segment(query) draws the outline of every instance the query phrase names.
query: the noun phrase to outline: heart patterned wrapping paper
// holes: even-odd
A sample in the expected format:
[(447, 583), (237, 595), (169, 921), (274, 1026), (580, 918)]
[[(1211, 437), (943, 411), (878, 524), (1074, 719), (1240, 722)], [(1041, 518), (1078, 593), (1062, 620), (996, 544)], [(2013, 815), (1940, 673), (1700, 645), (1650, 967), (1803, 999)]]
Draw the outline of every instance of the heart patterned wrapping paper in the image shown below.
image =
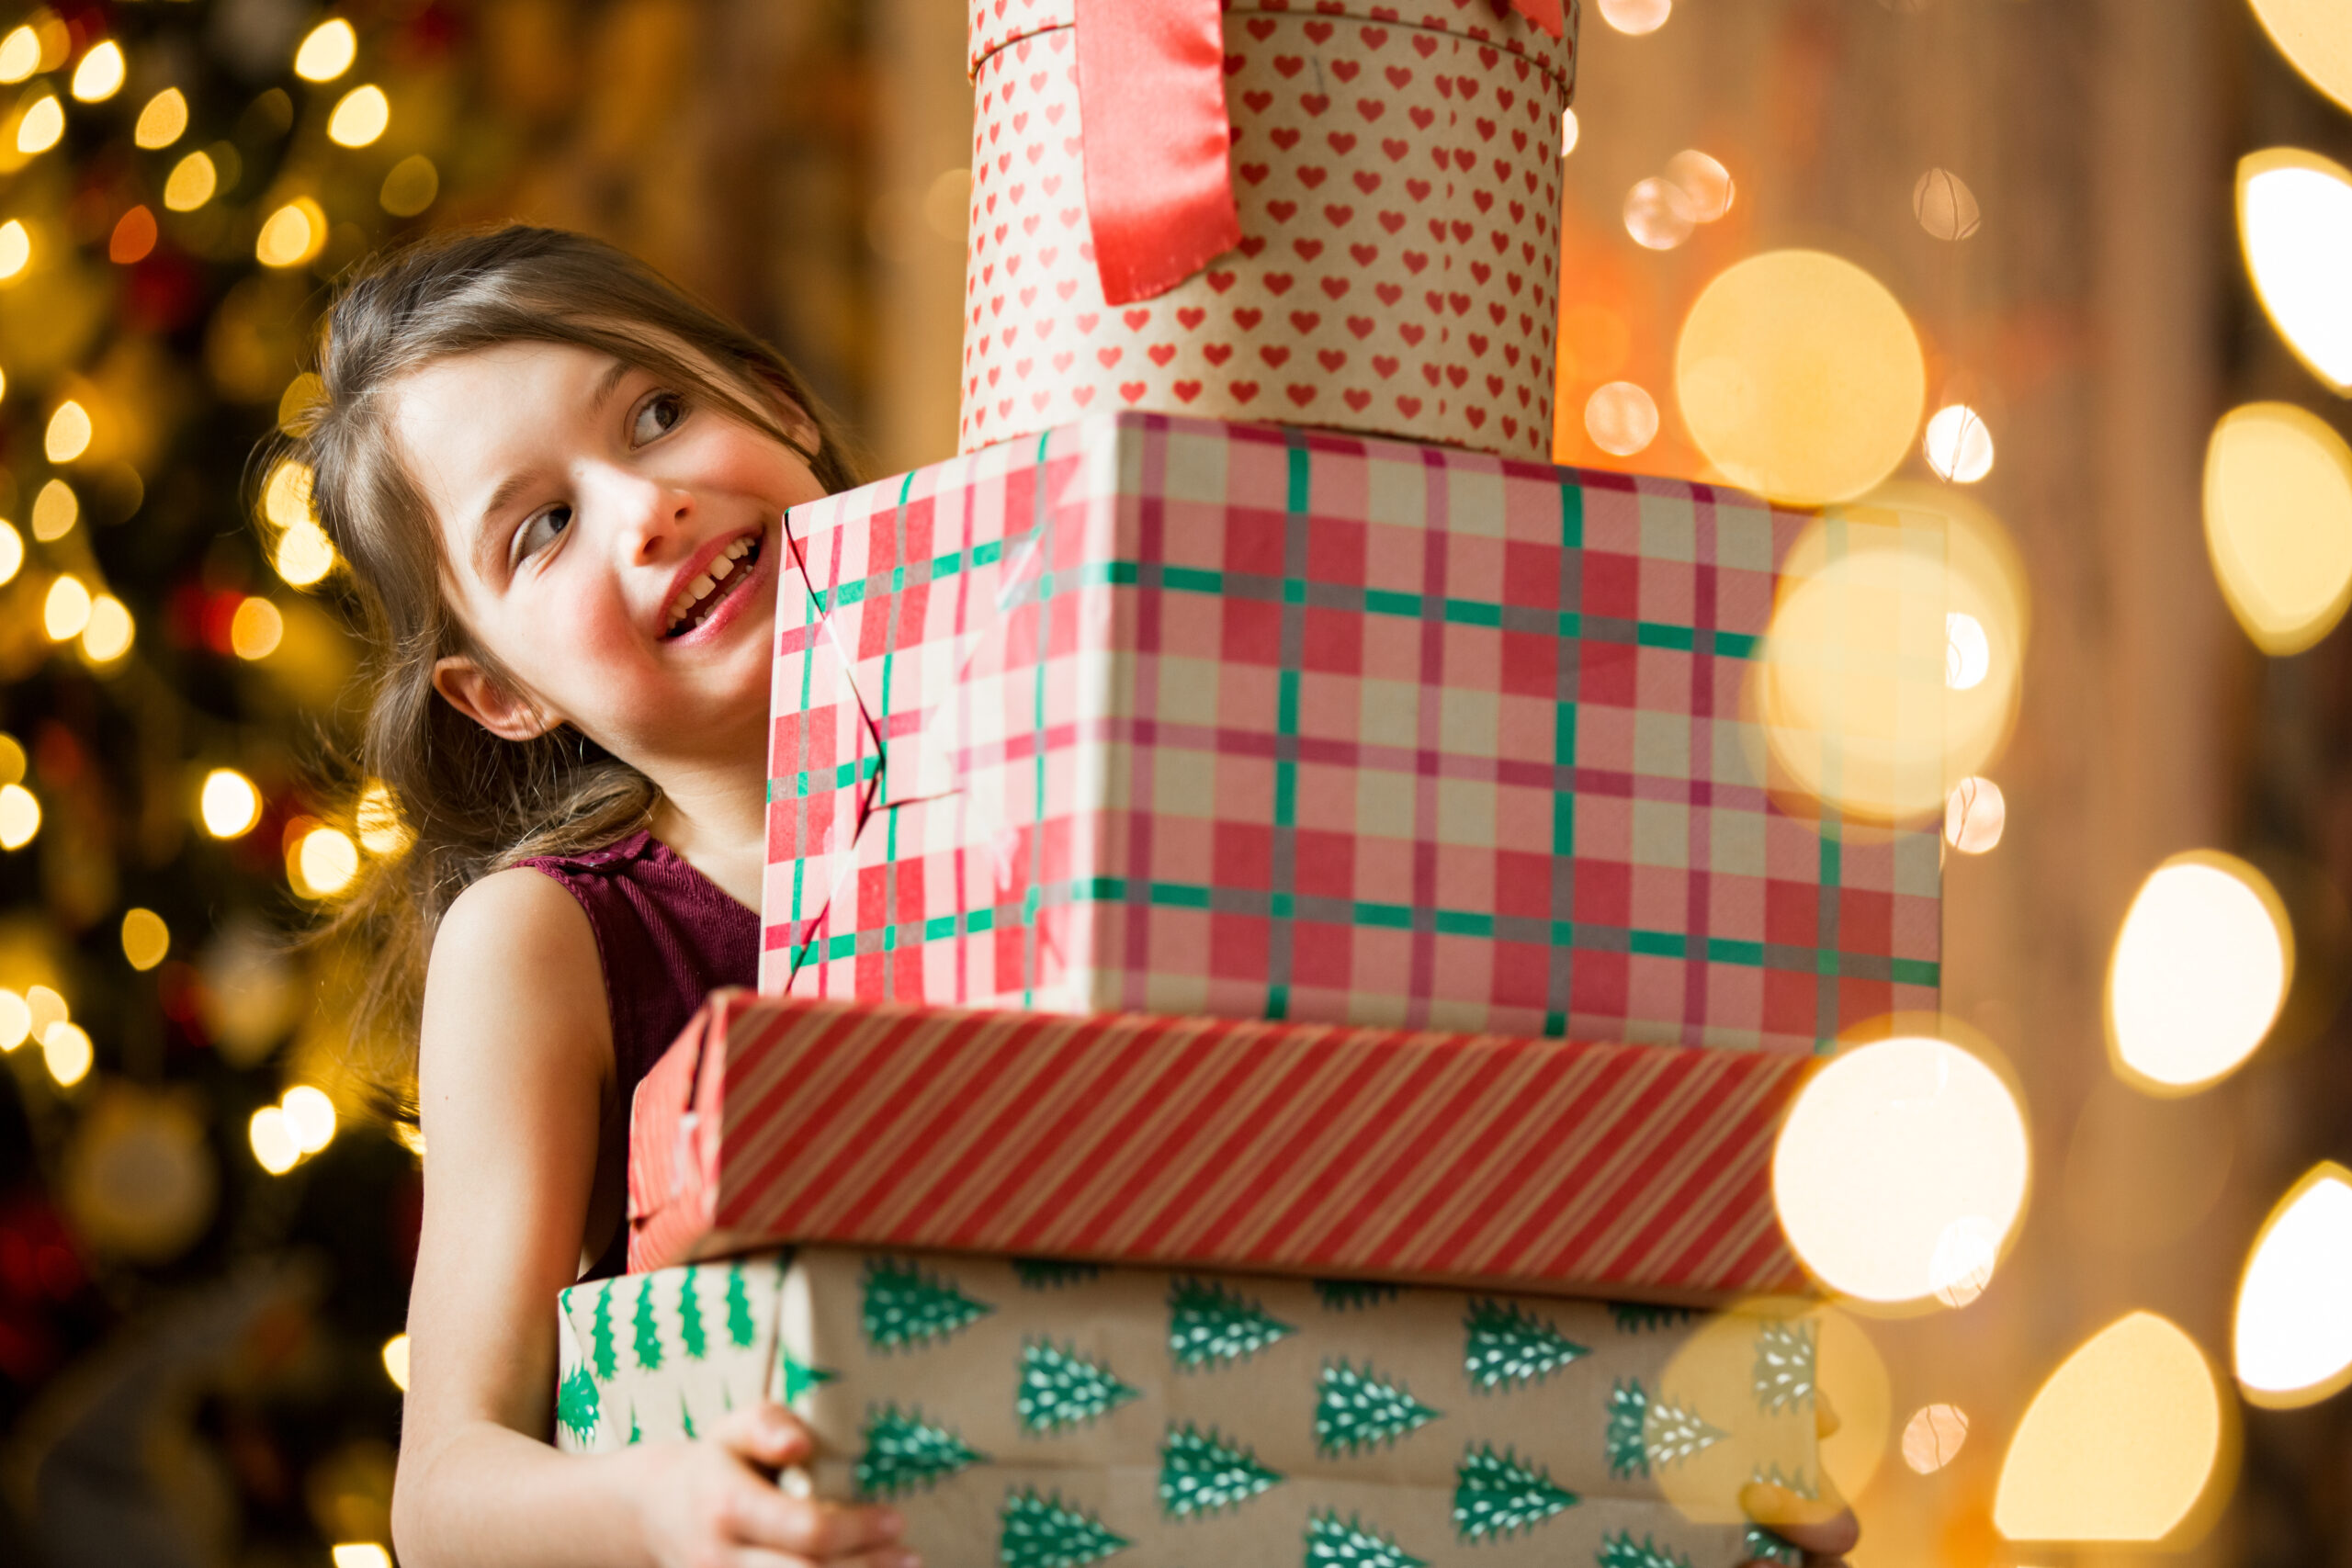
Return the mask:
[[(1936, 826), (1871, 829), (1775, 788), (1747, 700), (1792, 544), (1817, 519), (1713, 486), (1516, 462), (1438, 446), (1131, 413), (1103, 415), (793, 509), (777, 617), (761, 987), (767, 993), (956, 1005), (1283, 1018), (1808, 1054), (1876, 1017), (1937, 1007), (1941, 843)], [(1931, 717), (1943, 701), (1942, 608), (1898, 604), (1928, 657), (1886, 664), (1881, 684)]]
[(819, 1455), (793, 1482), (829, 1498), (887, 1501), (909, 1518), (907, 1542), (933, 1568), (1078, 1568), (1108, 1559), (1128, 1568), (1419, 1568), (1471, 1558), (1504, 1568), (1725, 1568), (1757, 1555), (1795, 1562), (1793, 1549), (1741, 1519), (1736, 1495), (1751, 1479), (1815, 1489), (1815, 1322), (1786, 1303), (1725, 1314), (1376, 1285), (1091, 1268), (1066, 1263), (806, 1248), (575, 1286), (560, 1298), (558, 1442), (590, 1452), (706, 1433), (731, 1409), (763, 1396), (787, 1404), (813, 1430)]
[[(970, 36), (976, 108), (959, 446), (966, 451), (1116, 408), (1287, 421), (1543, 458), (1551, 453), (1559, 275), (1560, 131), (1575, 77), (1577, 5), (1553, 6), (1548, 28), (1499, 0), (1426, 0), (1407, 6), (1229, 0), (1222, 12), (1221, 79), (1201, 82), (1204, 103), (1163, 88), (1139, 107), (1115, 80), (1097, 88), (1099, 126), (1091, 135), (1080, 110), (1084, 0), (974, 0)], [(1188, 113), (1210, 120), (1201, 161), (1228, 161), (1233, 245), (1163, 292), (1107, 302), (1090, 218), (1110, 198), (1102, 167), (1114, 129), (1148, 153)], [(1213, 36), (1195, 73), (1217, 70), (1218, 37)], [(1104, 4), (1099, 26), (1120, 26), (1118, 7)]]

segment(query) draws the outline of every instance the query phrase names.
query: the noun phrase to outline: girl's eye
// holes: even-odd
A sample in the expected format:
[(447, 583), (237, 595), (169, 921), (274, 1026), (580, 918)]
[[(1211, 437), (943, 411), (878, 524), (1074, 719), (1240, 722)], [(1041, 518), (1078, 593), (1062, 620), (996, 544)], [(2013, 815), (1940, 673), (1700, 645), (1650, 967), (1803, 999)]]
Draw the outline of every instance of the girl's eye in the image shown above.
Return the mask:
[(640, 405), (634, 417), (632, 438), (639, 446), (654, 440), (681, 423), (686, 411), (684, 400), (679, 394), (664, 391), (656, 394)]
[(516, 540), (515, 558), (518, 562), (526, 559), (551, 543), (568, 527), (573, 517), (573, 509), (569, 503), (558, 503), (537, 513), (525, 524)]

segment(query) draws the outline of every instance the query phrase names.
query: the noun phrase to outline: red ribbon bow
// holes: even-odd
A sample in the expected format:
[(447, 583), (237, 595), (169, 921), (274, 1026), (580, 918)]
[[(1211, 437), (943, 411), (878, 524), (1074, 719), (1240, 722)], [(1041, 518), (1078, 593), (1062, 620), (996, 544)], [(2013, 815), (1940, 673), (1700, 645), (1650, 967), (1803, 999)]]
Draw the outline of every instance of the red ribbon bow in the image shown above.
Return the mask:
[[(1078, 76), (1087, 207), (1103, 299), (1125, 304), (1164, 293), (1239, 243), (1241, 234), (1228, 163), (1230, 127), (1224, 94), (1223, 0), (1075, 0)], [(1564, 0), (1510, 0), (1511, 8), (1557, 39), (1564, 31)]]

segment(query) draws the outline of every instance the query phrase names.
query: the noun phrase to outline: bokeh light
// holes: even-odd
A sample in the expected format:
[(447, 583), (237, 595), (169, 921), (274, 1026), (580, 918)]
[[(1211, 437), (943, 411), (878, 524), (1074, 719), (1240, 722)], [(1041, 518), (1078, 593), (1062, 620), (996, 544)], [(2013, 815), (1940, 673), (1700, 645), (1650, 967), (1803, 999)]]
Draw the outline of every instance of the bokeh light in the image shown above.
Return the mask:
[(106, 664), (121, 658), (130, 650), (135, 637), (135, 623), (127, 606), (111, 594), (101, 593), (92, 600), (89, 615), (81, 634), (84, 655), (93, 663)]
[(236, 770), (224, 768), (212, 770), (205, 778), (199, 795), (199, 812), (207, 830), (218, 839), (233, 839), (250, 830), (259, 820), (262, 806), (259, 792), (251, 781)]
[(1770, 252), (1734, 265), (1705, 286), (1685, 321), (1677, 351), (1676, 387), (1685, 422), (1698, 447), (1732, 482), (1781, 500), (1808, 504), (1848, 499), (1870, 490), (1902, 462), (1918, 428), (1926, 394), (1926, 368), (1917, 336), (1895, 299), (1868, 273), (1843, 259), (1814, 250)]
[(317, 201), (304, 196), (280, 206), (263, 222), (255, 242), (254, 255), (266, 267), (288, 268), (303, 265), (315, 257), (325, 243), (329, 225)]
[(299, 1149), (307, 1156), (324, 1149), (334, 1139), (337, 1124), (336, 1111), (331, 1099), (321, 1089), (311, 1085), (295, 1085), (283, 1093), (280, 1103), (286, 1129)]
[(249, 660), (262, 660), (277, 650), (285, 633), (282, 615), (268, 599), (251, 595), (239, 604), (231, 620), (230, 645), (236, 657)]
[(297, 843), (289, 864), (290, 877), (298, 892), (311, 897), (329, 897), (348, 886), (358, 872), (358, 849), (350, 837), (336, 828), (321, 826), (309, 831)]
[(2027, 1409), (2004, 1458), (1994, 1505), (1994, 1523), (2003, 1537), (2028, 1541), (2156, 1541), (2164, 1539), (2191, 1515), (2221, 1456), (2222, 1416), (2216, 1381), (2201, 1351), (2183, 1331), (2160, 1314), (2141, 1310), (2122, 1317), (2089, 1339), (2053, 1371)]
[(382, 1347), (381, 1357), (388, 1377), (401, 1392), (406, 1393), (410, 1385), (410, 1340), (406, 1333), (392, 1336)]
[(170, 933), (166, 922), (155, 911), (143, 908), (134, 908), (126, 912), (120, 927), (120, 942), (126, 959), (135, 970), (142, 972), (155, 968), (169, 953)]
[(334, 1568), (392, 1568), (392, 1559), (387, 1548), (379, 1542), (338, 1542), (331, 1548), (331, 1559)]
[(74, 528), (80, 515), (79, 501), (71, 487), (62, 479), (51, 479), (36, 495), (30, 519), (34, 537), (43, 542), (52, 542), (62, 537)]
[(403, 158), (388, 172), (379, 191), (379, 203), (390, 216), (410, 217), (422, 212), (433, 203), (438, 193), (439, 171), (429, 158), (421, 153)]
[(380, 780), (369, 780), (361, 793), (355, 814), (359, 840), (369, 854), (383, 858), (396, 856), (406, 850), (413, 837), (401, 817), (388, 786)]
[(69, 1018), (69, 1009), (63, 997), (52, 987), (43, 985), (34, 985), (28, 987), (26, 994), (30, 1036), (36, 1040), (45, 1039), (50, 1027)]
[(2293, 937), (2283, 905), (2263, 874), (2234, 857), (2199, 850), (2168, 859), (2145, 880), (2125, 915), (2112, 954), (2107, 989), (2108, 1034), (2115, 1068), (2127, 1081), (2154, 1093), (2181, 1093), (2204, 1087), (2233, 1070), (2258, 1047), (2279, 1012), (2293, 972)]
[(1957, 1222), (1985, 1226), (1996, 1242), (2007, 1235), (2024, 1202), (2030, 1159), (2024, 1118), (2006, 1083), (1982, 1061), (1948, 1041), (1907, 1035), (1853, 1047), (1831, 1060), (1804, 1085), (1784, 1120), (1773, 1155), (1773, 1193), (1784, 1231), (1801, 1259), (1829, 1289), (1863, 1300), (1889, 1303), (1925, 1300), (1938, 1289), (1936, 1254)]
[(1598, 388), (1587, 401), (1584, 416), (1587, 432), (1596, 446), (1615, 456), (1631, 456), (1647, 447), (1658, 434), (1659, 416), (1656, 403), (1645, 389), (1632, 381), (1613, 381)]
[(186, 97), (177, 87), (167, 87), (154, 95), (142, 108), (134, 129), (134, 143), (141, 149), (152, 151), (168, 147), (185, 133), (188, 121), (188, 111)]
[(1973, 483), (1984, 478), (1992, 470), (1995, 456), (1994, 444), (1982, 416), (1965, 404), (1951, 404), (1937, 411), (1928, 421), (1922, 446), (1928, 464), (1939, 477), (1955, 483)]
[(2247, 1259), (2236, 1301), (2232, 1348), (2237, 1382), (2248, 1401), (2267, 1408), (2289, 1408), (2317, 1403), (2352, 1382), (2352, 1172), (2333, 1162), (2324, 1162), (2310, 1171), (2280, 1200), (2262, 1227)]
[(1944, 684), (1952, 691), (1966, 692), (1979, 687), (1990, 672), (1992, 660), (1990, 639), (1980, 618), (1964, 611), (1952, 611), (1946, 614), (1946, 649)]
[(86, 102), (100, 102), (111, 97), (122, 86), (126, 74), (125, 56), (119, 43), (110, 39), (100, 42), (86, 51), (71, 79), (71, 94), (76, 100)]
[(2352, 174), (2329, 159), (2297, 149), (2273, 149), (2245, 156), (2238, 165), (2237, 201), (2241, 243), (2256, 290), (2279, 335), (2312, 373), (2338, 393), (2352, 392), (2352, 293), (2343, 283), (2352, 272)]
[(334, 80), (348, 70), (356, 57), (356, 36), (351, 22), (337, 17), (320, 24), (303, 38), (293, 59), (296, 74), (306, 81), (322, 82)]
[(2352, 109), (2352, 14), (2337, 0), (2250, 0), (2252, 9), (2282, 55), (2316, 87), (2347, 109)]
[(371, 84), (355, 88), (339, 100), (329, 118), (328, 137), (340, 145), (352, 148), (366, 147), (379, 139), (389, 126), (390, 102), (382, 89)]
[(1642, 36), (1655, 31), (1665, 24), (1671, 13), (1672, 0), (1600, 0), (1600, 9), (1604, 21), (1617, 31), (1632, 36)]
[(248, 1125), (249, 1143), (257, 1163), (271, 1175), (281, 1175), (293, 1168), (301, 1157), (301, 1152), (287, 1125), (283, 1111), (279, 1106), (273, 1104), (263, 1107), (253, 1113)]
[(289, 529), (301, 524), (317, 522), (311, 505), (312, 473), (307, 465), (288, 459), (273, 466), (265, 482), (262, 498), (263, 514), (277, 529)]
[(21, 534), (11, 525), (0, 521), (0, 584), (13, 581), (23, 565), (25, 555), (25, 546)]
[(32, 26), (25, 24), (15, 28), (0, 39), (0, 84), (12, 84), (22, 81), (39, 70), (42, 51), (40, 36)]
[(280, 396), (277, 411), (277, 423), (280, 430), (289, 434), (301, 434), (307, 431), (316, 412), (326, 401), (322, 380), (314, 373), (306, 371), (298, 374), (289, 381)]
[(62, 1088), (73, 1088), (86, 1077), (94, 1062), (93, 1042), (87, 1032), (71, 1021), (60, 1021), (49, 1025), (40, 1036), (44, 1065), (54, 1081)]
[(77, 400), (69, 398), (62, 401), (52, 413), (44, 434), (44, 453), (51, 463), (68, 463), (79, 457), (88, 449), (93, 433), (92, 420), (87, 411)]
[(0, 988), (0, 1053), (12, 1052), (25, 1043), (29, 1037), (31, 1019), (30, 1010), (24, 998), (13, 989)]
[(2330, 425), (2302, 409), (2267, 401), (2233, 409), (2218, 422), (2208, 446), (2203, 486), (2206, 542), (2217, 580), (2234, 615), (2256, 646), (2273, 656), (2301, 652), (2329, 634), (2352, 602), (2352, 448)]
[(45, 630), (51, 640), (62, 642), (78, 637), (89, 623), (93, 600), (86, 587), (71, 573), (54, 579), (44, 600), (43, 621)]
[(22, 848), (37, 835), (41, 822), (41, 810), (37, 797), (21, 784), (12, 783), (0, 787), (0, 848), (11, 851)]
[(152, 253), (159, 237), (158, 224), (151, 209), (141, 203), (127, 209), (118, 220), (109, 237), (107, 248), (108, 260), (118, 265), (129, 265), (142, 260)]
[(1945, 840), (1959, 852), (1973, 855), (1986, 852), (1999, 844), (2006, 825), (2006, 800), (1998, 785), (1990, 779), (1971, 774), (1955, 785), (1946, 798)]
[(62, 101), (53, 95), (39, 97), (23, 110), (17, 125), (17, 150), (22, 154), (34, 155), (48, 151), (62, 138), (65, 123)]
[(220, 174), (212, 164), (212, 155), (208, 152), (191, 152), (172, 166), (171, 176), (164, 181), (164, 205), (175, 212), (192, 212), (212, 199), (212, 193), (220, 187)]
[(275, 570), (290, 586), (308, 587), (322, 580), (334, 568), (336, 558), (331, 542), (319, 525), (305, 522), (288, 528), (279, 539), (272, 558)]
[(1688, 240), (1698, 220), (1690, 196), (1668, 179), (1654, 176), (1638, 181), (1629, 191), (1623, 206), (1623, 223), (1629, 234), (1640, 244), (1653, 250), (1669, 250)]
[(13, 278), (23, 272), (29, 263), (32, 249), (29, 232), (20, 220), (11, 219), (0, 224), (0, 280)]
[(1561, 132), (1561, 155), (1565, 158), (1575, 151), (1580, 133), (1580, 123), (1573, 108), (1569, 107), (1563, 110)]
[(1899, 1445), (1906, 1466), (1921, 1475), (1930, 1474), (1947, 1466), (1957, 1457), (1965, 1441), (1970, 1425), (1963, 1410), (1954, 1404), (1938, 1403), (1917, 1409), (1905, 1424)]
[(1725, 166), (1713, 156), (1696, 149), (1686, 149), (1668, 161), (1663, 176), (1685, 195), (1691, 217), (1700, 224), (1718, 220), (1732, 209), (1735, 193), (1734, 183)]

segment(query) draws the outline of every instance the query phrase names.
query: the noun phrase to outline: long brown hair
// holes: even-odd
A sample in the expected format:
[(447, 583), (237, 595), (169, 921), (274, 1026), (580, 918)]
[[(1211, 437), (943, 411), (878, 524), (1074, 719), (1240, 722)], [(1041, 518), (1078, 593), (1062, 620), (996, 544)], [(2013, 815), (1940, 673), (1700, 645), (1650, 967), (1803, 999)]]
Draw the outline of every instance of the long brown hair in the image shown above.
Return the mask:
[(315, 357), (322, 395), (266, 453), (264, 472), (286, 459), (308, 465), (315, 512), (345, 563), (368, 649), (370, 692), (352, 771), (388, 791), (406, 849), (371, 861), (319, 936), (328, 945), (356, 942), (367, 955), (352, 1025), (387, 1088), (404, 1092), (413, 1076), (424, 971), (441, 915), (471, 882), (532, 856), (582, 852), (614, 841), (650, 819), (657, 790), (640, 772), (568, 728), (520, 743), (494, 737), (437, 696), (432, 676), (440, 658), (465, 654), (497, 680), (508, 679), (450, 609), (440, 536), (390, 429), (390, 389), (406, 374), (449, 356), (514, 342), (563, 343), (600, 352), (660, 377), (792, 448), (830, 491), (856, 482), (845, 444), (797, 374), (775, 351), (626, 253), (583, 235), (544, 228), (512, 226), (434, 238), (378, 257), (342, 286), (322, 323)]

